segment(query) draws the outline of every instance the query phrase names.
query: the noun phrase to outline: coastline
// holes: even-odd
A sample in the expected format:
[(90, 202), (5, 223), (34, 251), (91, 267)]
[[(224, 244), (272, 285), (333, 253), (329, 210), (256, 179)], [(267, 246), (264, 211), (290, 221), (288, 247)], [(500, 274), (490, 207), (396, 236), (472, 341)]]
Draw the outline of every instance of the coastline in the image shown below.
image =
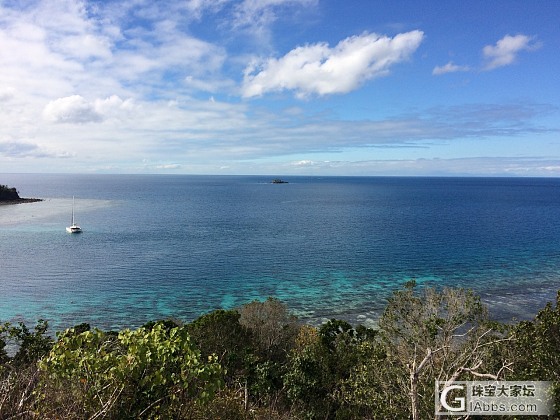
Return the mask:
[(43, 199), (35, 198), (20, 198), (20, 199), (0, 201), (0, 206), (5, 205), (11, 205), (27, 203), (39, 202), (44, 201)]

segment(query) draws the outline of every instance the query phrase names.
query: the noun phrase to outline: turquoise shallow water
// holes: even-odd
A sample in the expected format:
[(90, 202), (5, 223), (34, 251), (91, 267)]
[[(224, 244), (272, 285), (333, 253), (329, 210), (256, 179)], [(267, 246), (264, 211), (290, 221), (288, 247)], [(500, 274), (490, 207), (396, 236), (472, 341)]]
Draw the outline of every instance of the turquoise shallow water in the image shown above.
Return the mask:
[[(18, 187), (21, 196), (46, 198), (43, 202), (0, 207), (0, 321), (48, 319), (55, 330), (83, 322), (104, 328), (134, 327), (154, 318), (174, 317), (189, 320), (218, 307), (230, 308), (252, 300), (275, 296), (285, 301), (298, 316), (314, 324), (333, 317), (373, 324), (391, 292), (413, 277), (421, 284), (475, 288), (499, 319), (529, 318), (549, 300), (553, 300), (560, 284), (560, 179), (483, 178), (286, 178), (290, 184), (271, 185), (271, 177), (228, 177), (141, 175), (0, 175), (0, 183)], [(64, 231), (70, 220), (73, 194), (76, 198), (76, 216), (85, 233), (71, 236)]]

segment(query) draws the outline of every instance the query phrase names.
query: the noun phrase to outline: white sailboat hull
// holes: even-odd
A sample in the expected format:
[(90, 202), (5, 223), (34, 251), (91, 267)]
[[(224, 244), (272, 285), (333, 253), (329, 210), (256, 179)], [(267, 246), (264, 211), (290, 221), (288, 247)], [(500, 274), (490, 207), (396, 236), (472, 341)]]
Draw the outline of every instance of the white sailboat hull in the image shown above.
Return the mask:
[(76, 225), (73, 225), (69, 227), (66, 227), (66, 231), (69, 233), (81, 233), (82, 231), (80, 227)]

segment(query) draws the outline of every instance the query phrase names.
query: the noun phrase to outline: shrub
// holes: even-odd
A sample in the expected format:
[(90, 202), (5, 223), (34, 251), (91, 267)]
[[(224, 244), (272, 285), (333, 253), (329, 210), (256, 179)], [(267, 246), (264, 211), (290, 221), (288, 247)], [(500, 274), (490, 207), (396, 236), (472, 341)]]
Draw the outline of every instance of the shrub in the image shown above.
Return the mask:
[(72, 330), (62, 333), (50, 353), (39, 365), (44, 375), (41, 385), (42, 400), (51, 404), (40, 404), (40, 415), (48, 417), (60, 415), (59, 410), (63, 409), (65, 400), (71, 399), (77, 402), (82, 412), (77, 415), (91, 417), (134, 418), (145, 416), (152, 418), (164, 418), (173, 417), (197, 403), (203, 403), (209, 400), (222, 384), (222, 370), (214, 356), (209, 357), (207, 364), (202, 361), (198, 352), (191, 343), (187, 330), (181, 327), (169, 328), (157, 322), (150, 330), (143, 328), (134, 331), (124, 330), (115, 335), (105, 333), (99, 330), (87, 331), (77, 334)]

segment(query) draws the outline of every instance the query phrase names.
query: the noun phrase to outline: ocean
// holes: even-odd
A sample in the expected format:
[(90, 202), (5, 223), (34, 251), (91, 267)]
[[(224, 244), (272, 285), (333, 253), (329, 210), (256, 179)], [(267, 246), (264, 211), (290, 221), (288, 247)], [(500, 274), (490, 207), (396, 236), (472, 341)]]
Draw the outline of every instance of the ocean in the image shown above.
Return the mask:
[[(83, 322), (104, 329), (134, 328), (152, 320), (172, 317), (186, 322), (215, 309), (234, 307), (271, 296), (281, 299), (302, 321), (317, 325), (332, 317), (373, 327), (392, 292), (412, 278), (421, 286), (471, 288), (482, 297), (496, 320), (531, 319), (560, 290), (560, 179), (522, 178), (286, 177), (288, 184), (271, 184), (272, 176), (104, 175), (0, 174), (0, 183), (18, 188), (21, 197), (41, 197), (45, 201), (0, 207), (0, 321), (23, 321), (32, 326), (39, 318), (48, 320), (55, 332)], [(72, 195), (75, 199), (76, 222), (82, 226), (83, 234), (71, 235), (64, 230), (71, 223)]]

